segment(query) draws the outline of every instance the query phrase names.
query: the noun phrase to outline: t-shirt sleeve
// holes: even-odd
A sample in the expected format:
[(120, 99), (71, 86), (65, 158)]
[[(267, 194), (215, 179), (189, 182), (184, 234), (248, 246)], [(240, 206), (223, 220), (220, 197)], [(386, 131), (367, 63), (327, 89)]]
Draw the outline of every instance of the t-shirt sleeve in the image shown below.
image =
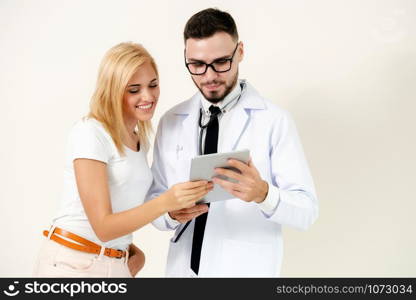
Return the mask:
[(68, 151), (69, 157), (72, 161), (79, 158), (91, 159), (108, 163), (111, 156), (111, 146), (110, 142), (102, 130), (95, 125), (90, 122), (86, 121), (79, 121), (73, 128), (69, 136), (68, 143)]

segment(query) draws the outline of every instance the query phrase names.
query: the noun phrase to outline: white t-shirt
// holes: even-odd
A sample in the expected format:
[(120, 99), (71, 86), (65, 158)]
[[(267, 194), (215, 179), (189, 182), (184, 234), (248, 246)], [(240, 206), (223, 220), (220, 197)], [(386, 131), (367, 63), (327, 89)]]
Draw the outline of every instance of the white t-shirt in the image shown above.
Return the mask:
[(67, 145), (67, 151), (65, 163), (64, 182), (64, 188), (57, 216), (53, 219), (54, 225), (74, 233), (103, 246), (116, 249), (125, 250), (132, 241), (132, 233), (104, 243), (99, 240), (95, 234), (85, 213), (77, 188), (74, 170), (73, 161), (78, 158), (83, 158), (101, 161), (107, 164), (108, 180), (112, 211), (114, 213), (130, 209), (143, 203), (147, 192), (151, 185), (153, 177), (146, 158), (146, 153), (142, 148), (138, 153), (125, 146), (125, 155), (121, 156), (118, 152), (116, 147), (111, 137), (99, 121), (91, 118), (80, 120), (75, 124), (70, 133)]

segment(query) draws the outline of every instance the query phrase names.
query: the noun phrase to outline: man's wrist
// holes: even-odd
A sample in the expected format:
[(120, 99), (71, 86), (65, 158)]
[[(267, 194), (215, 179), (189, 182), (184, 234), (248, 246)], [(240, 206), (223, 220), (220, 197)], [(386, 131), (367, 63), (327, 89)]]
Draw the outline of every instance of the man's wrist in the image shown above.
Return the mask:
[(169, 212), (167, 212), (164, 217), (166, 221), (168, 226), (171, 229), (175, 229), (179, 224), (180, 226), (180, 222), (171, 216)]
[(267, 215), (269, 216), (273, 214), (276, 210), (280, 199), (280, 194), (279, 189), (271, 184), (268, 184), (268, 192), (266, 197), (263, 202), (258, 203), (259, 208)]
[(269, 187), (268, 183), (266, 181), (262, 180), (261, 183), (262, 188), (261, 189), (261, 195), (255, 201), (257, 204), (261, 203), (267, 198)]

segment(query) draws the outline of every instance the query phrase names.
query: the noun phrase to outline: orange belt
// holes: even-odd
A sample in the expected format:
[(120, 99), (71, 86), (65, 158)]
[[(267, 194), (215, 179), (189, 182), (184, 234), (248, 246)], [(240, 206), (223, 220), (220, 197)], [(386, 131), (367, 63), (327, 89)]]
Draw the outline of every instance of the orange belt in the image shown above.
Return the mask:
[[(67, 231), (60, 228), (56, 227), (50, 237), (54, 241), (60, 244), (73, 249), (84, 252), (96, 254), (100, 254), (101, 246), (95, 243), (81, 237), (73, 233)], [(121, 258), (126, 256), (126, 251), (109, 248), (105, 248), (104, 255), (110, 257)], [(59, 235), (68, 238), (78, 243), (71, 242), (58, 236)], [(44, 230), (43, 233), (44, 236), (48, 237), (50, 231)]]

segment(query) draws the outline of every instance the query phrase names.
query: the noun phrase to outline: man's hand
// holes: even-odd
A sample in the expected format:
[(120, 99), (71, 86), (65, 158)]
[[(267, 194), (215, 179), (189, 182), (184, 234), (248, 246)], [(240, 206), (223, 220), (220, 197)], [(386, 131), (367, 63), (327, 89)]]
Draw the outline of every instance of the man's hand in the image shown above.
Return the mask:
[(221, 168), (216, 168), (215, 170), (217, 174), (225, 176), (237, 180), (237, 183), (233, 183), (216, 177), (213, 178), (213, 182), (219, 185), (231, 194), (240, 199), (247, 202), (253, 202), (260, 203), (264, 201), (268, 192), (268, 183), (262, 179), (258, 171), (250, 159), (247, 165), (237, 160), (231, 159), (228, 162), (230, 166), (240, 170), (241, 175), (234, 171)]
[(190, 220), (191, 220), (208, 211), (208, 205), (204, 204), (198, 204), (190, 208), (186, 208), (174, 211), (169, 212), (169, 216), (173, 219), (176, 220), (181, 223), (185, 223)]
[(128, 266), (130, 272), (133, 277), (135, 277), (138, 272), (143, 268), (145, 261), (145, 256), (143, 252), (136, 246), (134, 244), (130, 244), (128, 249), (129, 253)]

